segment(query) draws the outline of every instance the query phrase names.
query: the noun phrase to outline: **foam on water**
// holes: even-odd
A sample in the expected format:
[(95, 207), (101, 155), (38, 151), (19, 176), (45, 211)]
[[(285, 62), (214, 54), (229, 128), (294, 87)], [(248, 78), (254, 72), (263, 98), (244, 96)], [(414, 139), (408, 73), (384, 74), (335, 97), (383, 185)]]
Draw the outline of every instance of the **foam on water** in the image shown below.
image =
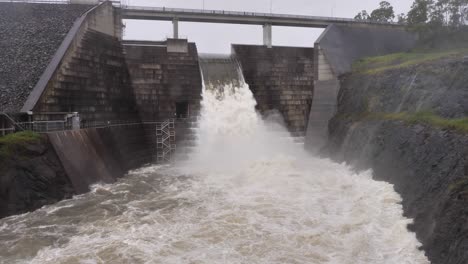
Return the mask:
[(411, 221), (402, 216), (401, 199), (390, 184), (374, 181), (371, 172), (354, 173), (347, 166), (310, 156), (289, 139), (277, 136), (285, 132), (280, 126), (263, 121), (255, 111), (255, 101), (248, 87), (242, 87), (225, 87), (221, 96), (211, 89), (204, 92), (197, 147), (190, 160), (174, 167), (147, 167), (133, 172), (126, 178), (114, 185), (96, 185), (92, 192), (31, 213), (0, 220), (0, 263), (246, 263), (360, 263), (417, 264), (428, 263), (414, 234), (405, 228)]

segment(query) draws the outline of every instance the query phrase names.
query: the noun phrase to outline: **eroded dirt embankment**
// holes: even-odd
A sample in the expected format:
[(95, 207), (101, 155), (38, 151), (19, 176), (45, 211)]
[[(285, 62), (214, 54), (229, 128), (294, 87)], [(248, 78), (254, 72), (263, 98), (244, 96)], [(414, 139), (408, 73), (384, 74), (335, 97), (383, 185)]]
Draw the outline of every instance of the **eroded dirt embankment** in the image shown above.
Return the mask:
[(338, 112), (330, 124), (330, 140), (326, 149), (337, 161), (345, 161), (360, 169), (373, 168), (376, 179), (390, 182), (401, 195), (406, 216), (414, 219), (414, 225), (408, 227), (415, 231), (429, 259), (435, 264), (468, 263), (468, 60), (464, 59), (465, 53), (448, 53), (438, 57), (433, 54), (417, 55), (394, 55), (378, 58), (369, 59), (358, 64), (352, 74), (343, 77), (339, 100)]

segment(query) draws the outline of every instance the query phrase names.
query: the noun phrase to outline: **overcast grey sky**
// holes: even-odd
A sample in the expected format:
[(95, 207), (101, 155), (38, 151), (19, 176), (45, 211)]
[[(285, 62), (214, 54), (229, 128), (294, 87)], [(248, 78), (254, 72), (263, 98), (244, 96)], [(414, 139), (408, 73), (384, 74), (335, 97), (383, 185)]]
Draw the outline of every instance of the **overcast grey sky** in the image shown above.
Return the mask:
[[(205, 9), (241, 11), (260, 12), (270, 12), (270, 1), (272, 1), (272, 7), (273, 13), (325, 16), (345, 17), (352, 18), (360, 11), (364, 9), (370, 11), (378, 7), (380, 0), (331, 0), (325, 1), (321, 0), (121, 0), (129, 5), (142, 6), (170, 7), (202, 9), (204, 4)], [(209, 53), (230, 53), (230, 43), (243, 44), (262, 44), (262, 30), (261, 26), (198, 23), (180, 22), (179, 27), (180, 35), (187, 38), (192, 42), (196, 42), (200, 52)], [(141, 21), (131, 20), (126, 20), (125, 39), (162, 40), (172, 35), (172, 26), (170, 22)], [(312, 47), (314, 42), (323, 30), (285, 27), (273, 27), (273, 44), (284, 46), (308, 46)], [(393, 5), (396, 14), (406, 13), (414, 0), (387, 0)]]

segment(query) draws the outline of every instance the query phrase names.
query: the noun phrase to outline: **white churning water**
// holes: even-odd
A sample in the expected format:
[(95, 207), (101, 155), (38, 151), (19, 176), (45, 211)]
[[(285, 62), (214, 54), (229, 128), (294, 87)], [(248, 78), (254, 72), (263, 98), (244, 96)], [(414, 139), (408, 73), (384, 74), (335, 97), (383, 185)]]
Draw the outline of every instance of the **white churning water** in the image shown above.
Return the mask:
[(411, 264), (428, 263), (414, 234), (405, 228), (411, 221), (402, 216), (401, 199), (390, 184), (374, 181), (371, 172), (354, 173), (346, 166), (308, 155), (288, 137), (280, 126), (266, 123), (253, 109), (256, 103), (247, 85), (240, 87), (225, 87), (223, 96), (212, 90), (204, 91), (198, 135), (198, 145), (190, 160), (173, 167), (147, 167), (133, 172), (117, 184), (95, 186), (92, 192), (30, 213), (0, 220), (0, 263), (207, 263), (316, 263), (347, 264), (366, 263)]

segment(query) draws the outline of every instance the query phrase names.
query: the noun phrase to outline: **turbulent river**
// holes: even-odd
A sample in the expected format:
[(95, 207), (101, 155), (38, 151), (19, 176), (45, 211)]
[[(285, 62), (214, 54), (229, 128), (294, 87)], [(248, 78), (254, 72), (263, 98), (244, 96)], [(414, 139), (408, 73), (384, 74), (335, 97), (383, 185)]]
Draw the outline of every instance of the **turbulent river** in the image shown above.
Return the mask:
[(91, 192), (30, 213), (0, 220), (0, 263), (164, 263), (334, 263), (405, 264), (428, 263), (414, 234), (405, 228), (411, 221), (403, 217), (401, 199), (390, 184), (372, 180), (372, 172), (354, 173), (347, 166), (307, 154), (300, 145), (294, 143), (281, 126), (263, 120), (255, 111), (255, 100), (247, 86), (243, 84), (236, 87), (225, 87), (223, 92), (208, 89), (204, 90), (201, 114), (197, 131), (197, 146), (193, 151), (189, 160), (173, 166), (150, 166), (131, 172), (129, 176), (112, 185), (96, 185)]

